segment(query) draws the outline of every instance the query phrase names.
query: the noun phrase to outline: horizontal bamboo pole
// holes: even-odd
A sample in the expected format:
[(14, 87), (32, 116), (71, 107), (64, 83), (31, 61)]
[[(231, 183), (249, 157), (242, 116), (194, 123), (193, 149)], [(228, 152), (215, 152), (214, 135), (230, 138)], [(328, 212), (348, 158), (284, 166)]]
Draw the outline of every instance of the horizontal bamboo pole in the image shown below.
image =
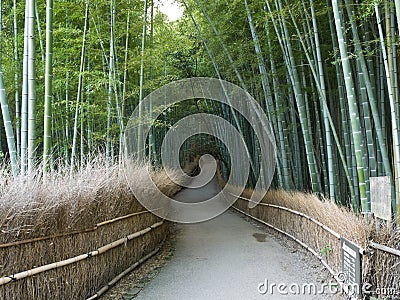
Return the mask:
[(55, 234), (50, 236), (40, 237), (23, 240), (1, 244), (0, 243), (0, 248), (6, 248), (19, 245), (32, 243), (40, 241), (43, 241), (55, 238), (63, 237), (78, 234), (90, 232), (94, 231), (96, 228), (94, 227), (92, 228), (86, 229), (73, 231), (65, 233)]
[(128, 268), (119, 274), (103, 287), (99, 290), (92, 296), (86, 299), (89, 300), (93, 300), (98, 298), (106, 292), (121, 279), (129, 273), (148, 259), (154, 255), (160, 250), (163, 243), (162, 241), (161, 245), (145, 256), (137, 261)]
[(56, 234), (48, 236), (29, 239), (13, 242), (2, 244), (0, 244), (0, 248), (5, 248), (23, 244), (33, 243), (34, 242), (47, 240), (55, 238), (63, 237), (73, 235), (90, 232), (92, 232), (98, 229), (98, 228), (107, 224), (113, 223), (124, 219), (139, 215), (146, 213), (150, 213), (155, 210), (150, 211), (146, 210), (147, 211), (142, 211), (115, 218), (111, 220), (104, 221), (95, 225), (94, 227), (85, 229), (79, 230), (63, 233)]
[(396, 249), (383, 245), (376, 243), (372, 241), (370, 241), (369, 244), (369, 246), (375, 249), (386, 252), (393, 255), (398, 256), (400, 257), (400, 250)]
[(106, 252), (120, 245), (124, 244), (128, 241), (138, 237), (145, 234), (154, 229), (162, 225), (165, 221), (160, 221), (138, 232), (132, 234), (106, 245), (101, 247), (96, 250), (68, 259), (57, 262), (34, 268), (33, 269), (17, 273), (13, 275), (5, 276), (0, 279), (0, 285), (3, 285), (13, 281), (19, 280), (25, 278), (47, 271), (78, 262), (79, 261), (98, 255)]
[[(281, 206), (265, 203), (260, 202), (262, 203), (258, 203), (258, 205), (266, 206), (275, 208), (287, 211), (305, 218), (309, 220), (317, 225), (321, 227), (330, 233), (338, 239), (340, 239), (341, 235), (329, 227), (325, 225), (317, 220), (305, 214), (298, 211)], [(251, 200), (244, 197), (231, 194), (232, 195), (246, 201), (251, 202), (253, 202)]]
[(160, 209), (155, 209), (153, 210), (147, 210), (133, 213), (123, 216), (115, 218), (110, 220), (104, 221), (95, 225), (96, 228), (112, 223), (129, 218), (135, 216), (146, 213), (150, 213)]

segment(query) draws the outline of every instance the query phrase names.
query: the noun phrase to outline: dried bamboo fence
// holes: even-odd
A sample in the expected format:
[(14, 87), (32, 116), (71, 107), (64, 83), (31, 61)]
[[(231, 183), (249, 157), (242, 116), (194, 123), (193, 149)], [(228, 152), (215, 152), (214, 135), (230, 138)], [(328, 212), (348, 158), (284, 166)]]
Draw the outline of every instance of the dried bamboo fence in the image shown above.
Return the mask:
[(167, 226), (164, 221), (147, 211), (143, 211), (97, 224), (95, 227), (60, 235), (39, 238), (0, 245), (0, 253), (2, 260), (2, 265), (0, 283), (0, 299), (85, 299), (96, 293), (101, 287), (105, 286), (134, 262), (138, 262), (156, 249), (165, 238)]
[[(133, 166), (128, 176), (125, 176), (118, 165), (105, 167), (100, 164), (88, 167), (71, 178), (62, 174), (52, 177), (45, 183), (39, 179), (28, 182), (12, 181), (9, 186), (4, 187), (0, 196), (0, 299), (8, 300), (55, 299), (94, 299), (105, 292), (110, 286), (157, 251), (168, 232), (168, 223), (142, 207), (129, 188), (128, 180), (140, 187), (148, 197), (156, 197), (151, 185), (144, 180), (147, 166)], [(155, 183), (164, 194), (171, 197), (182, 188), (171, 180), (163, 171), (151, 173)]]
[[(163, 170), (153, 171), (151, 167), (146, 165), (127, 164), (124, 173), (119, 164), (105, 166), (103, 161), (88, 164), (72, 177), (61, 172), (49, 176), (45, 182), (39, 178), (27, 181), (10, 181), (9, 185), (2, 186), (0, 197), (0, 299), (8, 300), (13, 299), (95, 299), (106, 291), (109, 287), (152, 255), (156, 253), (168, 232), (168, 223), (145, 209), (137, 200), (131, 190), (129, 184), (133, 184), (140, 188), (139, 192), (151, 199), (157, 200), (158, 195), (154, 188), (154, 183), (166, 196), (173, 197), (181, 188), (179, 184), (183, 179), (178, 175), (171, 180)], [(197, 171), (197, 160), (187, 164), (184, 171), (190, 175)], [(150, 172), (153, 182), (148, 182), (146, 172)], [(169, 207), (159, 207), (163, 211)]]
[(399, 229), (395, 229), (391, 226), (387, 227), (386, 226), (377, 230), (375, 226), (371, 226), (371, 233), (370, 238), (371, 240), (368, 245), (368, 254), (364, 274), (365, 272), (369, 284), (367, 292), (370, 295), (382, 299), (400, 299), (400, 233)]

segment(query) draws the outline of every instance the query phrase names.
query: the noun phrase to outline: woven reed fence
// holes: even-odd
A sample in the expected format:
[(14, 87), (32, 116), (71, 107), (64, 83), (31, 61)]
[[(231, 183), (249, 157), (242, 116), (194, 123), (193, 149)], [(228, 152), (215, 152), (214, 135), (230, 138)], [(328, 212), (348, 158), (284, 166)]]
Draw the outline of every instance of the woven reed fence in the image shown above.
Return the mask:
[[(105, 167), (99, 166), (89, 166), (72, 178), (63, 175), (51, 177), (46, 183), (39, 179), (31, 182), (23, 182), (13, 181), (9, 186), (3, 187), (0, 197), (0, 299), (8, 300), (55, 299), (94, 299), (106, 291), (108, 287), (152, 255), (156, 253), (168, 233), (168, 223), (145, 209), (136, 199), (130, 189), (127, 179), (141, 188), (141, 192), (151, 199), (157, 200), (153, 186), (145, 181), (146, 166), (134, 166), (128, 175), (124, 175), (119, 165)], [(153, 181), (165, 195), (172, 197), (182, 188), (172, 180), (162, 171), (152, 173)], [(197, 167), (195, 161), (187, 169), (188, 175)]]
[(368, 288), (369, 295), (382, 299), (400, 299), (400, 233), (398, 229), (395, 229), (391, 226), (384, 226), (377, 230), (376, 226), (372, 226), (370, 237), (371, 241), (369, 243), (367, 260), (364, 267), (367, 280), (367, 282), (372, 285)]
[(0, 253), (2, 265), (0, 283), (0, 299), (86, 299), (122, 272), (129, 266), (154, 250), (162, 241), (165, 237), (166, 231), (166, 224), (161, 220), (149, 212), (132, 214), (124, 218), (115, 219), (95, 227), (72, 233), (0, 245)]

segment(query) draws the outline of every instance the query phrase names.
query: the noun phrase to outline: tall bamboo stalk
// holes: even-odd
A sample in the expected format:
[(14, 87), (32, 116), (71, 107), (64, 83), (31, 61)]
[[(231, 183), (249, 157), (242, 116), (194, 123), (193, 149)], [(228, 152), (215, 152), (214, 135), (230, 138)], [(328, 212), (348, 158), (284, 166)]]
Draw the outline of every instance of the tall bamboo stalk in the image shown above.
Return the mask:
[[(312, 192), (320, 192), (321, 190), (316, 161), (311, 131), (310, 130), (307, 125), (307, 116), (304, 97), (302, 90), (297, 68), (290, 39), (290, 35), (286, 23), (285, 19), (282, 15), (278, 16), (279, 24), (282, 28), (282, 34), (278, 29), (278, 24), (274, 17), (268, 0), (266, 1), (268, 9), (270, 13), (271, 20), (278, 38), (279, 43), (284, 54), (286, 67), (293, 87), (300, 120), (301, 129), (303, 134), (306, 156), (312, 188)], [(276, 6), (282, 9), (282, 5), (279, 0)], [(281, 38), (280, 36), (284, 37), (286, 38)]]
[[(343, 71), (345, 82), (349, 113), (351, 118), (350, 119), (352, 131), (352, 136), (354, 140), (354, 146), (358, 181), (359, 185), (360, 198), (362, 211), (366, 212), (370, 211), (370, 205), (367, 198), (364, 174), (363, 158), (365, 150), (361, 128), (361, 126), (355, 93), (354, 84), (352, 78), (352, 71), (350, 66), (346, 43), (344, 39), (342, 22), (339, 14), (338, 1), (336, 0), (332, 0), (332, 4), (334, 15), (337, 37), (341, 59), (341, 63)], [(354, 204), (355, 208), (357, 206), (355, 202)]]
[(378, 28), (381, 47), (382, 53), (387, 85), (389, 101), (391, 113), (392, 136), (393, 142), (393, 150), (394, 170), (394, 174), (396, 189), (396, 200), (392, 204), (393, 213), (395, 214), (400, 207), (400, 179), (399, 175), (400, 167), (400, 146), (399, 141), (396, 111), (391, 82), (389, 66), (387, 56), (380, 16), (379, 11), (378, 5), (376, 2), (374, 6)]
[(19, 159), (21, 155), (21, 133), (20, 129), (21, 119), (20, 97), (19, 90), (20, 86), (19, 79), (19, 72), (20, 72), (19, 68), (20, 60), (19, 62), (18, 39), (18, 28), (17, 11), (16, 13), (17, 7), (16, 0), (13, 0), (13, 27), (14, 41), (13, 45), (14, 55), (14, 77), (15, 99), (15, 116), (16, 120), (15, 124), (17, 156)]
[(43, 150), (43, 171), (45, 174), (49, 166), (51, 154), (51, 138), (52, 108), (52, 103), (53, 91), (52, 87), (53, 67), (53, 0), (46, 0), (46, 48), (45, 71), (45, 90), (44, 113), (44, 127)]
[(21, 104), (21, 160), (21, 174), (25, 176), (28, 167), (27, 163), (28, 151), (27, 152), (28, 146), (28, 27), (29, 11), (28, 0), (27, 0), (25, 6), (24, 39), (23, 60), (22, 83), (22, 90), (21, 97), (22, 95)]
[[(329, 196), (332, 201), (335, 199), (335, 180), (333, 164), (333, 154), (331, 136), (331, 131), (328, 116), (327, 108), (324, 104), (323, 109), (323, 117), (325, 132), (325, 136), (327, 159), (328, 174), (329, 188)], [(313, 0), (310, 0), (310, 7), (312, 19), (312, 23), (315, 43), (315, 47), (317, 59), (319, 80), (319, 84), (324, 98), (327, 99), (326, 93), (325, 80), (321, 51), (319, 35), (315, 13)]]
[(28, 173), (31, 173), (35, 165), (36, 136), (36, 61), (35, 28), (35, 0), (27, 0), (28, 10), (28, 27), (27, 25), (28, 32), (28, 156)]
[(2, 36), (3, 32), (2, 28), (3, 22), (2, 5), (0, 2), (0, 98), (1, 110), (3, 118), (3, 122), (5, 130), (7, 141), (8, 151), (10, 158), (12, 173), (15, 178), (18, 174), (18, 169), (17, 154), (14, 136), (8, 104), (6, 97), (6, 93), (4, 85), (2, 66), (3, 62), (2, 57)]
[(107, 164), (111, 159), (111, 120), (112, 106), (111, 101), (113, 94), (114, 80), (113, 76), (114, 72), (114, 64), (115, 60), (114, 53), (114, 28), (115, 2), (112, 0), (110, 3), (110, 26), (110, 41), (108, 73), (108, 83), (107, 106), (107, 118), (106, 141), (106, 158)]
[(299, 40), (303, 48), (304, 53), (307, 59), (310, 69), (315, 80), (316, 85), (320, 98), (321, 106), (325, 109), (327, 120), (331, 129), (339, 154), (346, 176), (350, 189), (351, 199), (356, 207), (356, 201), (355, 192), (352, 186), (352, 183), (348, 169), (346, 161), (341, 147), (340, 142), (336, 129), (329, 111), (326, 97), (326, 93), (323, 93), (320, 83), (320, 79), (318, 75), (317, 67), (313, 64), (312, 58), (311, 58), (307, 47), (304, 42), (302, 37), (298, 26), (294, 16), (289, 9), (291, 18), (296, 30), (298, 36), (300, 37)]
[[(147, 21), (147, 0), (144, 0), (143, 7), (143, 25), (142, 34), (141, 57), (140, 77), (139, 90), (139, 103), (138, 101), (139, 108), (138, 112), (139, 118), (142, 122), (143, 111), (142, 102), (144, 95), (144, 73), (145, 53), (146, 43)], [(143, 135), (143, 129), (141, 125), (139, 125), (138, 130), (138, 161), (143, 160), (145, 156), (145, 141)]]
[(85, 66), (85, 58), (87, 33), (88, 29), (89, 13), (89, 0), (87, 0), (86, 3), (84, 24), (84, 28), (82, 42), (80, 62), (80, 66), (78, 80), (78, 87), (75, 108), (74, 124), (73, 131), (73, 137), (71, 154), (70, 167), (70, 175), (72, 176), (74, 168), (77, 139), (78, 125), (79, 108), (81, 100), (82, 87), (83, 73)]

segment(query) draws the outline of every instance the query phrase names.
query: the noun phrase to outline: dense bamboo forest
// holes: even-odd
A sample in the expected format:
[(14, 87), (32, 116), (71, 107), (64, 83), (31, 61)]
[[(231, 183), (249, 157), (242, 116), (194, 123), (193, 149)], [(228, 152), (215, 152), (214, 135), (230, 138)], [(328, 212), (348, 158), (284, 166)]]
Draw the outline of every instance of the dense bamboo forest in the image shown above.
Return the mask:
[[(0, 42), (0, 94), (2, 117), (0, 144), (1, 155), (5, 161), (3, 171), (12, 173), (14, 177), (26, 176), (67, 166), (72, 172), (100, 153), (106, 162), (121, 160), (124, 129), (132, 112), (145, 96), (167, 83), (180, 79), (194, 77), (209, 77), (222, 79), (236, 84), (251, 94), (263, 108), (273, 130), (276, 142), (276, 170), (273, 185), (286, 190), (310, 191), (362, 212), (371, 211), (369, 177), (389, 176), (391, 180), (392, 207), (394, 216), (400, 204), (400, 146), (399, 135), (400, 109), (398, 69), (399, 64), (400, 0), (364, 1), (343, 0), (321, 1), (310, 0), (222, 1), (187, 0), (177, 1), (184, 15), (173, 22), (159, 10), (161, 3), (153, 0), (95, 1), (1, 1)], [(161, 119), (155, 123), (146, 145), (146, 157), (155, 165), (160, 164), (160, 146), (166, 131), (184, 115), (200, 111), (224, 115), (242, 129), (249, 151), (252, 169), (248, 184), (253, 184), (263, 157), (259, 141), (255, 141), (249, 124), (237, 118), (222, 105), (204, 98), (166, 108)], [(225, 160), (224, 148), (205, 136), (201, 136), (187, 148), (189, 154), (213, 153)]]

